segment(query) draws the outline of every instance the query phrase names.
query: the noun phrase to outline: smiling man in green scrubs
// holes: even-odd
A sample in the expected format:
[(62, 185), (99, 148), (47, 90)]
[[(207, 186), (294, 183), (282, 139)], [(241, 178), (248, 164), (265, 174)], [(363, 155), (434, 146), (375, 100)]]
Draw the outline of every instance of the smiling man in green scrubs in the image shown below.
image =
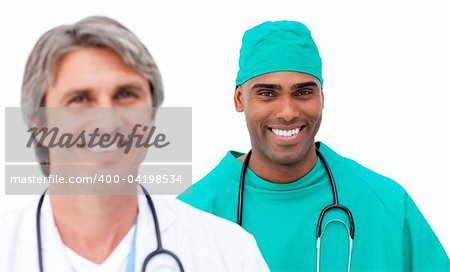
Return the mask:
[[(271, 271), (313, 271), (317, 269), (316, 226), (321, 210), (333, 202), (333, 195), (325, 167), (316, 154), (315, 136), (321, 123), (324, 100), (321, 57), (307, 27), (297, 22), (279, 21), (263, 23), (246, 32), (243, 38), (234, 98), (236, 110), (245, 114), (251, 141), (252, 153), (245, 179), (242, 226), (254, 235)], [(323, 143), (319, 143), (318, 148), (330, 167), (336, 183), (339, 202), (349, 208), (354, 218), (355, 228), (353, 247), (350, 257), (348, 228), (350, 223), (345, 213), (335, 210), (326, 214), (321, 229), (320, 270), (385, 271), (449, 271), (449, 260), (441, 244), (410, 197), (400, 185), (338, 154)], [(191, 187), (191, 192), (178, 196), (182, 200), (201, 209), (233, 221), (237, 220), (239, 181), (244, 160), (249, 154), (230, 151), (213, 171)]]

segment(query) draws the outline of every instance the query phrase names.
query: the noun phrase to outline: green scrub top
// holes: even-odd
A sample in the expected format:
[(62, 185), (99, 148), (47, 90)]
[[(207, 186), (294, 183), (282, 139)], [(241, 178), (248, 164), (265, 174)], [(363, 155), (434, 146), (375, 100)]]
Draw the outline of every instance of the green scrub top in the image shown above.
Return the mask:
[[(330, 166), (335, 179), (340, 203), (348, 207), (353, 214), (355, 225), (355, 233), (351, 266), (351, 271), (449, 271), (449, 260), (441, 244), (412, 200), (402, 187), (395, 182), (339, 155), (322, 143), (319, 149)], [(330, 183), (323, 165), (318, 159), (316, 164), (310, 172), (299, 180), (286, 184), (271, 183), (258, 177), (250, 168), (247, 172), (244, 195), (243, 227), (254, 236), (271, 271), (316, 271), (316, 225), (321, 210), (333, 201)], [(235, 222), (237, 218), (237, 205), (239, 181), (242, 164), (237, 158), (243, 154), (231, 150), (218, 166), (178, 198), (198, 208)], [(347, 270), (348, 246), (348, 220), (344, 212), (332, 211), (325, 216), (323, 226), (327, 226), (321, 240), (321, 271), (343, 271)]]

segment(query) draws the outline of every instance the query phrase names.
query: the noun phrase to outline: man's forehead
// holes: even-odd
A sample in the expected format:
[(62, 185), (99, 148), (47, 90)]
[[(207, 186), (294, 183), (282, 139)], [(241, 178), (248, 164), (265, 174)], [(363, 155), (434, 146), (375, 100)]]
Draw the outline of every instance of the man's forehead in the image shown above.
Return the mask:
[(283, 71), (281, 72), (275, 72), (269, 73), (254, 77), (249, 80), (243, 84), (246, 88), (247, 87), (253, 88), (252, 87), (258, 84), (271, 84), (285, 86), (290, 86), (301, 83), (305, 83), (309, 82), (314, 83), (319, 87), (321, 86), (319, 81), (316, 77), (309, 74), (297, 72), (287, 71)]

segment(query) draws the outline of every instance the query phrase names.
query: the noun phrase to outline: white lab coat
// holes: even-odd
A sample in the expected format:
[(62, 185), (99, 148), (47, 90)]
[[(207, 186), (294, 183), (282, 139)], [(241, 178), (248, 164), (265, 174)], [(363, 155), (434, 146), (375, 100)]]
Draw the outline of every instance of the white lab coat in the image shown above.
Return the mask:
[[(231, 222), (196, 209), (176, 199), (165, 196), (151, 196), (156, 208), (161, 231), (163, 247), (173, 252), (179, 257), (186, 271), (269, 271), (253, 237), (237, 225)], [(38, 261), (36, 227), (36, 211), (38, 198), (22, 211), (5, 213), (0, 219), (1, 232), (0, 237), (0, 271), (16, 272), (23, 271), (29, 272), (38, 271)], [(63, 272), (72, 271), (61, 240), (56, 228), (51, 211), (49, 198), (45, 197), (41, 217), (43, 257), (45, 271)], [(144, 195), (139, 195), (139, 214), (136, 238), (136, 251), (135, 272), (141, 271), (143, 261), (147, 255), (156, 248), (156, 240), (152, 216)], [(164, 254), (149, 265), (147, 271), (173, 271), (166, 266), (175, 263)]]

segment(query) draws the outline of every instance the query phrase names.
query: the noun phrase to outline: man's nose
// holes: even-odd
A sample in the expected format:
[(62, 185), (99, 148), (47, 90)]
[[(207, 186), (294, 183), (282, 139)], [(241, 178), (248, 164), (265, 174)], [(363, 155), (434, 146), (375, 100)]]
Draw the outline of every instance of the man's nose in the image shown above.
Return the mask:
[(105, 134), (113, 134), (120, 130), (121, 123), (121, 119), (118, 113), (114, 103), (114, 98), (109, 95), (105, 95), (101, 94), (96, 97), (95, 101), (89, 111), (91, 115), (90, 118), (92, 122), (91, 126), (99, 129), (100, 133)]
[(105, 91), (106, 94), (101, 94), (96, 97), (95, 102), (93, 106), (97, 108), (113, 108), (115, 105), (115, 101), (114, 97), (111, 97), (108, 92), (107, 94)]
[(97, 118), (98, 122), (96, 122), (96, 126), (99, 128), (101, 133), (108, 134), (114, 134), (122, 130), (123, 125), (124, 125), (122, 116), (121, 115), (118, 111), (120, 111), (120, 109), (112, 107), (107, 107), (109, 108), (99, 108), (96, 110)]
[(276, 114), (276, 118), (283, 121), (288, 122), (290, 122), (294, 120), (299, 117), (300, 113), (299, 112), (298, 105), (297, 107), (296, 102), (293, 98), (289, 97), (285, 97), (287, 98), (280, 99), (277, 104)]

